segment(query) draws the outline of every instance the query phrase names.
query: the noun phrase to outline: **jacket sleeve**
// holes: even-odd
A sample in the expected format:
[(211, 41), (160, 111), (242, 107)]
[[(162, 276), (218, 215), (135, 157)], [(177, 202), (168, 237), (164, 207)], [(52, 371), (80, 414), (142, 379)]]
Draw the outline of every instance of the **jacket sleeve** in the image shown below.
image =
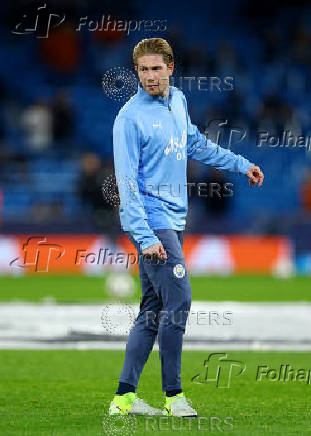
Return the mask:
[(113, 147), (115, 174), (119, 192), (120, 200), (120, 219), (123, 230), (130, 232), (133, 238), (140, 246), (142, 250), (160, 242), (148, 224), (147, 216), (144, 207), (140, 192), (138, 186), (138, 171), (140, 156), (140, 148), (139, 133), (137, 125), (130, 119), (118, 116), (114, 122), (113, 131)]
[(186, 112), (187, 122), (187, 156), (192, 159), (194, 159), (220, 170), (227, 170), (239, 173), (246, 174), (250, 167), (255, 164), (252, 163), (242, 156), (234, 153), (227, 149), (221, 147), (217, 144), (214, 143), (198, 130), (197, 126), (193, 125), (188, 112), (186, 99), (183, 94), (183, 98)]

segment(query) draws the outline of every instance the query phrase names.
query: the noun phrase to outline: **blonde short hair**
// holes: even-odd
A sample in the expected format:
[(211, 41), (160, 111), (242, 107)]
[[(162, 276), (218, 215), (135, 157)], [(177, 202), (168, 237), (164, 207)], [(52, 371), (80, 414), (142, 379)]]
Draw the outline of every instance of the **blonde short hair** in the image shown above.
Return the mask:
[(174, 62), (174, 58), (172, 49), (168, 42), (164, 39), (160, 38), (150, 38), (148, 39), (144, 39), (139, 42), (134, 48), (133, 53), (133, 61), (135, 66), (139, 65), (138, 64), (138, 58), (145, 55), (154, 54), (159, 54), (163, 56), (163, 61), (167, 64)]

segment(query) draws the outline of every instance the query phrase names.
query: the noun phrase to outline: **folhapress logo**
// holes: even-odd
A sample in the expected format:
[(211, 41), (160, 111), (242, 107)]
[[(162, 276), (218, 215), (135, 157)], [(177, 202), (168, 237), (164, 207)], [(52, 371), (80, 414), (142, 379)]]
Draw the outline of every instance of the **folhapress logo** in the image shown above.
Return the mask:
[(266, 380), (274, 382), (277, 381), (283, 382), (292, 381), (304, 382), (309, 385), (311, 384), (311, 369), (302, 369), (304, 368), (295, 369), (289, 364), (282, 364), (278, 369), (272, 368), (266, 365), (260, 366), (257, 367), (256, 381), (261, 381)]
[(58, 244), (47, 243), (47, 238), (43, 236), (34, 236), (28, 238), (27, 242), (23, 246), (23, 250), (24, 254), (23, 258), (18, 257), (10, 262), (10, 266), (17, 267), (27, 268), (33, 267), (35, 272), (48, 272), (49, 266), (51, 262), (59, 259), (63, 256), (65, 252), (65, 248)]
[(228, 356), (227, 353), (212, 353), (204, 362), (204, 366), (206, 369), (204, 374), (200, 373), (194, 376), (191, 381), (197, 384), (207, 384), (212, 383), (216, 384), (216, 388), (229, 388), (232, 378), (240, 375), (244, 372), (246, 368), (246, 364), (240, 361), (227, 359)]

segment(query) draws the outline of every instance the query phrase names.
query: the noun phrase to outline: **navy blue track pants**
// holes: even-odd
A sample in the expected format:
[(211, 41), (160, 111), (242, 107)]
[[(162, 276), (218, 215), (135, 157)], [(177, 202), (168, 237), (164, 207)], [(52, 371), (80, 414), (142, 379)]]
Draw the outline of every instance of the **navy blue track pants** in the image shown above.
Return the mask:
[(128, 232), (126, 232), (131, 241), (136, 247), (139, 256), (139, 271), (142, 294), (139, 313), (130, 332), (127, 345), (123, 369), (119, 381), (131, 384), (137, 387), (140, 376), (158, 335), (159, 350), (161, 362), (162, 380), (162, 391), (181, 389), (181, 362), (183, 335), (185, 332), (186, 324), (191, 304), (191, 290), (182, 249), (183, 239), (183, 232), (170, 229), (161, 229), (153, 231), (161, 242), (167, 254), (167, 260), (148, 259), (142, 255), (140, 248), (133, 240)]

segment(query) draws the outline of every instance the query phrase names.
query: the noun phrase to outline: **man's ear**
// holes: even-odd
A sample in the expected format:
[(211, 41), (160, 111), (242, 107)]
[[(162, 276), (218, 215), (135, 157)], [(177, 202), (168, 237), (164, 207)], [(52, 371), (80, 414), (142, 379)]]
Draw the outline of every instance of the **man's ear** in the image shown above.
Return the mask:
[(170, 77), (173, 73), (174, 69), (174, 64), (173, 62), (168, 64), (169, 75)]

